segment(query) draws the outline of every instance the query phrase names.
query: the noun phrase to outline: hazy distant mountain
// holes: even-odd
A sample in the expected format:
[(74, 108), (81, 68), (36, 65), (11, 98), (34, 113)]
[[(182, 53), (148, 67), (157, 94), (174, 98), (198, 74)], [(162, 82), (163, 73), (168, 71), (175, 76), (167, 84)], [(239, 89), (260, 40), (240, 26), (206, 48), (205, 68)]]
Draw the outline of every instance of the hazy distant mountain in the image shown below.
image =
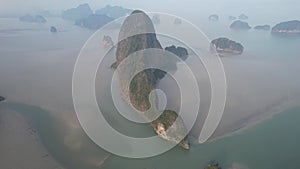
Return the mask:
[(90, 29), (98, 29), (100, 28), (109, 22), (113, 20), (114, 19), (105, 15), (92, 14), (90, 15), (86, 18), (81, 19), (77, 20), (76, 19), (75, 25), (83, 27)]
[(237, 20), (238, 21), (234, 21), (230, 26), (231, 29), (240, 30), (246, 30), (251, 29), (251, 25), (250, 27), (248, 23), (243, 21)]
[(120, 6), (112, 6), (108, 5), (103, 8), (95, 11), (95, 14), (106, 15), (113, 18), (117, 18), (129, 15), (133, 10), (131, 9), (127, 9)]
[(300, 35), (300, 21), (298, 20), (294, 20), (290, 21), (282, 22), (276, 25), (272, 28), (272, 34), (277, 35), (298, 35), (296, 36)]
[(73, 8), (66, 10), (62, 12), (62, 18), (68, 20), (75, 21), (83, 18), (87, 18), (89, 15), (93, 14), (93, 12), (88, 4), (86, 3), (87, 4), (82, 4), (75, 8)]
[(25, 15), (20, 17), (19, 20), (23, 22), (39, 23), (46, 23), (47, 21), (43, 16), (39, 15), (35, 15), (35, 16), (27, 14)]
[(51, 17), (52, 15), (50, 11), (46, 10), (38, 10), (34, 12), (35, 14), (40, 15), (47, 17)]

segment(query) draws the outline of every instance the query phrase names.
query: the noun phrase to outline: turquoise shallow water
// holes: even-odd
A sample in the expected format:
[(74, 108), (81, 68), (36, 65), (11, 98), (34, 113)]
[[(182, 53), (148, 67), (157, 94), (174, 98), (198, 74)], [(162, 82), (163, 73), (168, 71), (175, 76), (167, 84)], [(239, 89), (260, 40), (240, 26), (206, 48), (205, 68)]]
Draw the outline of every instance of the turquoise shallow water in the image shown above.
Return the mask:
[(212, 160), (218, 161), (225, 168), (230, 168), (234, 164), (238, 164), (246, 166), (249, 168), (262, 169), (287, 168), (292, 169), (296, 169), (300, 168), (300, 162), (297, 160), (300, 155), (300, 145), (299, 147), (300, 137), (299, 135), (300, 131), (299, 123), (300, 115), (300, 108), (293, 108), (275, 116), (272, 118), (261, 123), (256, 126), (245, 131), (216, 141), (192, 147), (191, 151), (185, 151), (178, 147), (162, 155), (153, 158), (145, 159), (127, 159), (118, 157), (114, 157), (105, 168), (107, 169), (124, 168), (138, 169), (145, 168), (177, 169), (188, 168), (202, 168)]
[[(237, 164), (257, 169), (266, 169), (283, 168), (296, 169), (300, 168), (300, 162), (297, 160), (300, 155), (300, 148), (299, 144), (300, 140), (300, 128), (299, 124), (300, 114), (300, 107), (287, 110), (280, 114), (240, 133), (220, 139), (216, 141), (200, 145), (193, 145), (191, 150), (187, 151), (177, 147), (159, 156), (145, 159), (130, 159), (114, 156), (112, 156), (102, 168), (109, 169), (123, 168), (128, 169), (154, 168), (163, 169), (202, 168), (212, 160), (216, 160), (225, 168), (231, 168), (232, 164)], [(63, 122), (58, 119), (53, 118), (48, 112), (38, 107), (15, 103), (2, 103), (0, 108), (8, 108), (19, 112), (29, 119), (37, 130), (43, 143), (52, 155), (61, 163), (68, 168), (72, 168), (76, 169), (83, 168), (89, 169), (98, 168), (92, 166), (87, 163), (87, 159), (92, 158), (97, 158), (101, 159), (105, 157), (106, 153), (95, 145), (85, 136), (82, 137), (85, 148), (80, 151), (70, 150), (64, 143), (63, 139), (64, 134), (60, 132), (64, 127)]]

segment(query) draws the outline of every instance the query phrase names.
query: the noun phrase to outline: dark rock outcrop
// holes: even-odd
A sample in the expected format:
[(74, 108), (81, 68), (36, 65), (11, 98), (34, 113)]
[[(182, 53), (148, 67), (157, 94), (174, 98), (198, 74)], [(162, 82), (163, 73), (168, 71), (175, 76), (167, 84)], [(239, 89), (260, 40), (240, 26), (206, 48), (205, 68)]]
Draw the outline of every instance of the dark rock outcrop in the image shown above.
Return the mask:
[(219, 20), (219, 16), (215, 14), (211, 15), (207, 18), (211, 21), (218, 21)]
[(4, 101), (6, 99), (2, 96), (0, 96), (0, 102)]
[(62, 18), (66, 20), (76, 21), (77, 20), (81, 19), (86, 18), (90, 15), (94, 13), (93, 12), (88, 4), (82, 4), (78, 6), (79, 7), (69, 9), (62, 12)]
[(87, 18), (76, 20), (75, 25), (82, 27), (84, 27), (90, 29), (98, 29), (100, 28), (109, 22), (110, 22), (114, 19), (112, 18), (111, 18), (105, 15), (92, 14), (91, 16), (90, 14)]
[(103, 8), (95, 11), (95, 14), (104, 15), (106, 15), (110, 17), (115, 19), (118, 18), (125, 16), (130, 14), (133, 10), (121, 7), (122, 6), (112, 6), (108, 5)]
[(229, 16), (228, 19), (232, 21), (232, 20), (236, 20), (238, 18), (234, 16)]
[(241, 14), (239, 17), (239, 19), (243, 20), (247, 20), (249, 17), (244, 14)]
[(47, 21), (43, 16), (39, 15), (37, 15), (33, 16), (28, 14), (26, 15), (25, 15), (19, 18), (19, 20), (23, 22), (38, 23), (46, 23)]
[(53, 26), (52, 27), (51, 25), (50, 32), (55, 33), (57, 32), (57, 28)]
[(230, 26), (231, 29), (238, 30), (246, 30), (251, 29), (251, 25), (250, 27), (248, 23), (243, 21), (237, 20), (238, 21), (234, 21)]
[(239, 55), (243, 53), (244, 48), (241, 44), (234, 41), (227, 39), (229, 38), (225, 38), (221, 37), (223, 38), (218, 38), (212, 41), (210, 46), (213, 51), (215, 50), (220, 56), (237, 55)]
[(254, 29), (257, 30), (266, 30), (267, 31), (271, 29), (270, 25), (257, 25), (259, 26), (255, 26)]
[[(162, 49), (162, 47), (156, 36), (154, 27), (152, 22), (148, 15), (141, 11), (136, 10), (129, 16), (124, 21), (119, 34), (119, 43), (117, 44), (116, 59), (117, 60), (112, 66), (113, 68), (117, 68), (123, 60), (131, 54), (137, 54), (138, 61), (136, 64), (128, 63), (122, 64), (122, 71), (117, 72), (118, 74), (123, 99), (134, 106), (138, 110), (143, 112), (140, 115), (147, 120), (154, 116), (151, 112), (147, 112), (150, 107), (149, 95), (151, 91), (155, 89), (157, 83), (164, 75), (163, 71), (156, 69), (147, 69), (140, 72), (132, 79), (129, 88), (126, 87), (126, 80), (130, 74), (138, 68), (148, 61), (143, 58), (143, 53), (136, 53), (136, 52), (151, 48), (154, 49)], [(186, 149), (189, 149), (189, 144), (186, 135), (186, 129), (182, 119), (175, 111), (169, 110), (164, 110), (162, 114), (155, 120), (150, 123), (157, 134), (164, 139), (168, 140), (168, 141), (177, 143)], [(159, 64), (166, 64), (169, 62), (162, 60), (153, 60)], [(171, 128), (170, 132), (165, 132), (171, 125), (176, 126)], [(151, 102), (156, 106), (156, 101)], [(184, 137), (184, 140), (179, 139)], [(177, 122), (174, 121), (178, 118)]]
[(170, 52), (176, 55), (182, 59), (182, 60), (186, 60), (188, 56), (188, 52), (186, 48), (181, 47), (177, 47), (173, 45), (172, 46), (166, 47), (165, 50)]
[(298, 20), (294, 20), (292, 21), (282, 22), (278, 24), (273, 27), (271, 33), (274, 35), (292, 36), (299, 36), (300, 34), (300, 21)]

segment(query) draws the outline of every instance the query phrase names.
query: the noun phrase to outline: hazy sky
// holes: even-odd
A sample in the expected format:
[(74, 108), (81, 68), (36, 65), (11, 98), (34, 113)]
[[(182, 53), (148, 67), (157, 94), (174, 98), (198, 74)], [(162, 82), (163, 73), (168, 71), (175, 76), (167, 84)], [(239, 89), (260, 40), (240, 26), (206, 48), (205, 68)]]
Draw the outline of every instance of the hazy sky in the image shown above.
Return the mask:
[[(148, 11), (163, 12), (170, 12), (174, 13), (178, 11), (185, 12), (196, 12), (199, 10), (208, 10), (212, 12), (219, 12), (225, 9), (235, 10), (238, 12), (249, 12), (254, 11), (263, 7), (267, 7), (275, 5), (278, 7), (278, 12), (283, 12), (291, 7), (295, 7), (300, 5), (300, 2), (297, 0), (144, 0), (79, 0), (0, 0), (0, 14), (25, 13), (29, 13), (34, 10), (38, 10), (42, 9), (54, 11), (60, 11), (65, 9), (74, 7), (82, 3), (89, 3), (93, 9), (98, 9), (108, 4), (114, 5), (118, 5), (130, 8), (139, 9), (143, 9)], [(275, 8), (271, 8), (276, 11), (276, 6)]]

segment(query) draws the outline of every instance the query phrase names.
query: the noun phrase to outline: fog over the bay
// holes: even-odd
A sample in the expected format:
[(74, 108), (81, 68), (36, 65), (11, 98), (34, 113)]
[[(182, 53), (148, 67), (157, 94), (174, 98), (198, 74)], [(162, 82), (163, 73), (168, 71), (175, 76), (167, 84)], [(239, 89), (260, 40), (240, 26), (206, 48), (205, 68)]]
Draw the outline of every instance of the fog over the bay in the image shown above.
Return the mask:
[[(300, 2), (297, 0), (267, 0), (263, 1), (257, 0), (215, 0), (211, 1), (207, 0), (189, 0), (185, 1), (169, 0), (154, 0), (150, 1), (130, 0), (126, 1), (122, 0), (67, 0), (69, 1), (55, 0), (50, 1), (44, 0), (28, 0), (24, 1), (20, 0), (0, 0), (0, 16), (14, 15), (18, 15), (26, 13), (31, 13), (35, 11), (46, 10), (53, 12), (59, 13), (66, 9), (71, 8), (83, 3), (89, 3), (92, 9), (95, 10), (103, 7), (108, 4), (113, 5), (117, 5), (129, 8), (137, 9), (141, 9), (149, 11), (164, 12), (169, 12), (173, 14), (191, 15), (197, 11), (198, 13), (206, 11), (215, 12), (222, 12), (228, 10), (232, 12), (246, 12), (244, 13), (255, 12), (256, 14), (267, 15), (270, 11), (271, 13), (275, 12), (283, 14), (296, 7), (300, 5)], [(269, 10), (265, 8), (276, 3), (277, 9)]]

